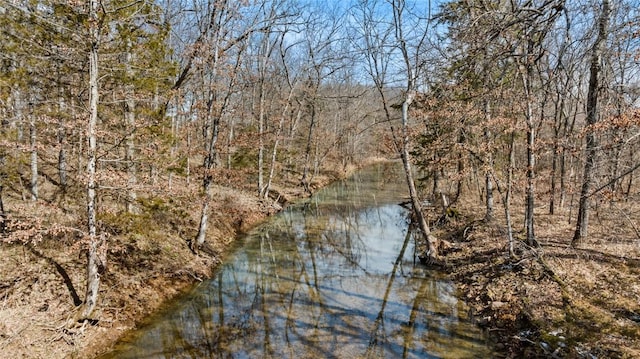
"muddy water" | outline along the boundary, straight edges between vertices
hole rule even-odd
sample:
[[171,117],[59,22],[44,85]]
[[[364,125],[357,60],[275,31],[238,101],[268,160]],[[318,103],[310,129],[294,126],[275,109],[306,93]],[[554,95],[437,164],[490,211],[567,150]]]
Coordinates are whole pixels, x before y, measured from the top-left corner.
[[454,285],[443,277],[421,266],[415,258],[413,234],[408,231],[407,211],[397,204],[405,197],[406,189],[399,164],[384,164],[361,172],[352,178],[325,189],[307,201],[291,207],[249,234],[243,244],[221,269],[216,277],[204,283],[140,329],[120,342],[109,358],[387,358],[486,358],[492,355],[481,331],[467,320],[463,303],[456,298]]

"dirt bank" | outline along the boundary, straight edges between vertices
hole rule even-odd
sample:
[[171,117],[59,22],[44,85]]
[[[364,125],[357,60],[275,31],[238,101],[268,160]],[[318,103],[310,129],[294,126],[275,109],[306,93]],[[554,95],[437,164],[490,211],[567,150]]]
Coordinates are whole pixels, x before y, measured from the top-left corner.
[[[211,276],[217,265],[222,262],[235,238],[282,208],[275,200],[258,200],[251,190],[251,185],[215,186],[210,229],[206,248],[196,255],[190,251],[187,242],[196,235],[199,204],[197,196],[176,190],[156,195],[140,196],[140,214],[127,214],[120,211],[103,211],[100,216],[101,232],[108,234],[108,264],[102,278],[95,322],[69,329],[68,321],[84,298],[85,258],[76,235],[66,232],[53,236],[50,230],[42,239],[31,240],[29,245],[17,242],[0,244],[0,356],[10,358],[92,358],[108,350],[118,338],[166,302],[194,284]],[[9,199],[5,205],[23,218],[46,218],[82,228],[82,206],[73,209],[71,200],[53,205],[32,204]],[[274,187],[279,203],[306,196],[298,184],[293,181]],[[344,170],[325,173],[314,177],[312,188],[317,189],[354,171],[355,167]],[[24,224],[36,228],[37,224]]]
[[[499,217],[489,224],[478,220],[484,211],[473,203],[458,203],[446,224],[434,227],[437,235],[455,244],[446,255],[446,269],[459,285],[461,297],[467,301],[478,324],[485,327],[506,357],[640,358],[640,249],[639,240],[629,224],[640,222],[640,212],[632,199],[627,202],[617,203],[615,211],[602,208],[594,212],[589,240],[579,249],[569,247],[573,227],[567,211],[547,216],[543,207],[537,210],[537,237],[541,247],[529,248],[521,241],[523,233],[517,233],[516,258],[507,257],[504,220]],[[195,236],[199,206],[196,198],[186,192],[175,191],[141,199],[139,216],[106,211],[101,216],[102,230],[110,234],[108,267],[103,276],[97,315],[98,321],[70,330],[66,323],[84,296],[85,260],[76,238],[68,233],[45,238],[30,245],[2,243],[0,248],[0,348],[3,358],[92,358],[108,350],[116,340],[164,303],[199,281],[209,277],[224,257],[236,237],[280,209],[274,202],[257,200],[248,187],[226,185],[215,188],[208,248],[195,256],[188,248],[187,241]],[[60,222],[81,224],[81,219],[75,218],[69,203],[57,206],[34,205],[15,202],[6,205],[25,217],[58,218]],[[276,187],[277,196],[288,201],[305,195],[296,182]],[[316,189],[350,173],[354,169],[317,176],[313,185]],[[522,213],[514,213],[514,223],[522,223]],[[438,213],[428,213],[432,222]],[[516,203],[513,208],[524,207]]]
[[[454,280],[459,283],[460,296],[468,302],[474,319],[488,331],[499,349],[509,358],[532,357],[585,358],[640,358],[640,350],[640,241],[627,220],[638,221],[638,212],[634,201],[614,204],[631,217],[627,218],[618,211],[601,208],[593,213],[589,240],[577,249],[570,246],[575,222],[568,223],[569,211],[547,215],[542,207],[536,215],[536,231],[539,247],[531,248],[523,243],[524,233],[516,233],[516,257],[510,259],[507,253],[507,238],[503,219],[499,218],[489,223],[478,220],[484,209],[473,207],[472,203],[459,204],[459,208],[466,208],[447,224],[438,228],[439,235],[453,242],[454,246],[446,256],[447,268]],[[523,213],[516,213],[516,224],[522,224]]]

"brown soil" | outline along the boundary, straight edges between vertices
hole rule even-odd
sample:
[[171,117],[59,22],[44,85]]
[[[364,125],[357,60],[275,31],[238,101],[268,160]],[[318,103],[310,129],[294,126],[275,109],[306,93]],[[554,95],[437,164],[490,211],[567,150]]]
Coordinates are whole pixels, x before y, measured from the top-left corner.
[[[509,258],[505,221],[500,217],[488,223],[452,210],[448,223],[437,228],[436,233],[454,244],[446,255],[446,266],[454,280],[458,282],[461,297],[467,301],[475,320],[489,332],[497,347],[508,358],[533,357],[582,358],[640,358],[640,239],[632,227],[640,221],[640,213],[633,199],[620,203],[600,203],[598,208],[592,212],[589,239],[578,248],[570,247],[576,221],[568,222],[569,210],[557,211],[555,215],[546,214],[547,208],[539,208],[536,212],[536,235],[539,245],[533,248],[524,244],[524,232],[515,232],[516,257]],[[477,217],[483,215],[483,209],[467,203],[457,205]],[[516,213],[514,218],[515,230],[520,229],[523,222],[523,213]],[[524,208],[520,203],[514,207]]]

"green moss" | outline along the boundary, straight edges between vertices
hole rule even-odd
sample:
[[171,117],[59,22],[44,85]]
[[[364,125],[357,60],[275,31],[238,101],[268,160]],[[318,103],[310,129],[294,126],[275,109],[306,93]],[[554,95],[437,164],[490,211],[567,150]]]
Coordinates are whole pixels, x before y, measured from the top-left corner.
[[638,340],[640,340],[640,328],[637,324],[633,324],[631,325],[627,325],[621,326],[620,330],[620,334],[624,336]]
[[124,212],[118,213],[103,213],[99,214],[98,219],[104,230],[113,235],[120,235],[128,233],[134,233],[141,234],[147,231],[148,225],[148,218],[144,215],[135,214]]
[[253,151],[247,148],[239,149],[239,150],[233,154],[231,164],[234,169],[239,169],[248,168],[254,166],[257,161],[257,154]]
[[448,207],[446,211],[446,213],[447,217],[455,219],[455,218],[459,218],[461,214],[459,210],[456,208],[452,207]]
[[145,212],[165,212],[171,210],[163,198],[155,197],[150,197],[148,198],[142,198],[138,199],[138,203],[143,207]]
[[104,230],[113,235],[125,237],[131,242],[138,243],[155,239],[163,239],[167,237],[167,232],[173,228],[184,226],[189,217],[187,213],[176,205],[173,201],[155,197],[148,197],[138,199],[139,213],[129,213],[125,211],[114,213],[103,213],[99,215],[99,220]]

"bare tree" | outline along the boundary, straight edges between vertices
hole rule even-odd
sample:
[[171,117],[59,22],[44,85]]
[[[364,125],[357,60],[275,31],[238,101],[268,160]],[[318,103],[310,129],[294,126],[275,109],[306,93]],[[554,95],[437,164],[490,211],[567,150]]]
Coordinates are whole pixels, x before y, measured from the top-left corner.
[[[279,43],[279,53],[281,61],[281,65],[283,70],[286,84],[289,89],[281,112],[279,115],[279,119],[275,134],[271,152],[271,158],[269,168],[269,174],[266,183],[261,191],[261,193],[264,198],[268,198],[275,172],[278,149],[280,142],[280,138],[283,132],[287,115],[293,103],[293,97],[297,89],[301,74],[299,73],[292,74],[286,59],[288,50],[291,47],[284,46],[284,39],[288,31],[284,30],[281,34],[281,37]],[[301,113],[299,109],[297,113]]]
[[410,143],[409,142],[408,124],[409,108],[414,101],[417,88],[417,76],[419,63],[417,55],[422,51],[425,44],[426,33],[419,35],[418,39],[413,50],[415,57],[410,55],[406,37],[404,33],[405,0],[393,0],[391,4],[393,8],[393,22],[395,33],[395,39],[403,59],[405,68],[406,83],[401,108],[402,112],[401,119],[401,155],[414,215],[425,238],[427,247],[427,251],[422,255],[425,260],[430,261],[438,259],[438,254],[439,240],[431,234],[431,230],[425,219],[420,199],[417,192],[413,175],[411,156],[409,150]]
[[307,114],[309,121],[305,135],[304,154],[302,174],[300,182],[306,192],[311,193],[310,185],[319,165],[319,143],[315,140],[323,117],[322,109],[324,100],[323,88],[332,76],[345,66],[346,54],[336,50],[344,30],[344,19],[336,6],[329,9],[325,9],[326,13],[320,17],[311,12],[305,14],[303,34],[304,38],[305,64],[306,76],[301,81],[303,94],[302,102],[306,107]]
[[[221,122],[228,109],[236,84],[236,79],[244,47],[241,42],[244,39],[234,39],[240,41],[240,47],[232,58],[232,64],[229,72],[229,76],[224,83],[215,81],[219,81],[220,72],[223,65],[223,58],[230,54],[225,53],[223,34],[223,26],[226,15],[218,15],[215,11],[212,15],[212,21],[218,22],[215,26],[216,32],[213,33],[211,46],[212,50],[209,66],[209,80],[206,103],[204,140],[206,150],[203,165],[203,204],[200,217],[200,222],[195,240],[191,244],[192,250],[196,251],[205,243],[209,217],[209,208],[212,197],[211,190],[214,178],[212,171],[217,164],[218,158],[218,141]],[[225,13],[230,10],[222,8],[215,10]]]
[[196,63],[200,66],[199,70],[204,82],[204,116],[203,131],[204,157],[202,169],[203,173],[203,205],[201,211],[198,232],[195,239],[191,243],[191,248],[195,251],[205,243],[208,224],[210,202],[212,198],[211,189],[214,181],[213,170],[217,165],[219,153],[218,142],[223,119],[227,116],[230,109],[232,97],[238,89],[237,86],[238,76],[246,49],[248,40],[253,33],[268,32],[276,19],[287,18],[286,13],[269,12],[253,14],[255,16],[242,16],[242,9],[246,4],[227,1],[213,1],[208,3],[208,8],[201,33],[193,45],[193,49],[174,86],[176,90],[185,82]]
[[90,46],[89,53],[89,114],[87,132],[88,145],[87,152],[88,161],[86,169],[87,177],[87,216],[88,236],[87,269],[86,291],[84,304],[76,320],[89,319],[97,303],[100,280],[100,272],[104,265],[99,252],[102,248],[103,238],[97,234],[96,211],[96,164],[97,142],[96,136],[98,117],[99,89],[98,78],[98,54],[100,42],[100,20],[98,15],[99,5],[99,0],[91,0],[89,4],[89,42]]
[[590,194],[592,188],[594,165],[597,154],[598,146],[595,131],[595,127],[599,118],[599,95],[601,84],[600,78],[601,74],[601,65],[603,53],[606,45],[606,40],[609,34],[609,27],[610,7],[609,0],[602,0],[602,5],[597,27],[598,31],[597,36],[591,51],[589,84],[587,98],[587,110],[586,151],[581,190],[580,194],[578,214],[575,232],[572,241],[573,246],[580,245],[587,237],[588,222],[589,218]]

